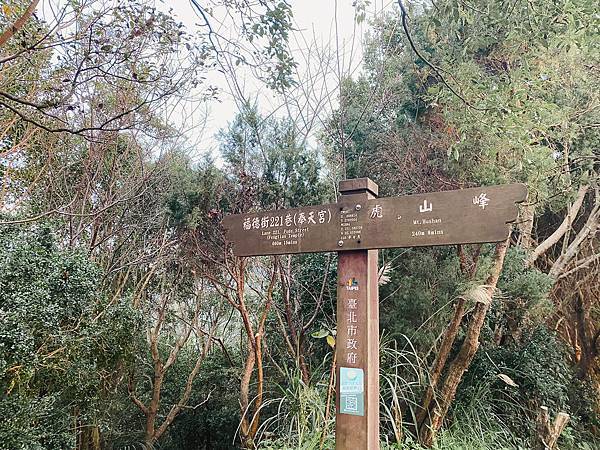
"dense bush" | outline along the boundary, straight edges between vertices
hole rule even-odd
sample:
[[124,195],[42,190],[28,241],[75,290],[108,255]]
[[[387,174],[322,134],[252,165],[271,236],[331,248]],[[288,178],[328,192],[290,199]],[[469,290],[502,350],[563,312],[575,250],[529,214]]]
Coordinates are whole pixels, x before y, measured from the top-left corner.
[[100,272],[82,252],[61,249],[55,239],[49,226],[39,225],[27,228],[0,228],[0,393],[0,447],[8,449],[23,448],[65,448],[74,446],[77,431],[73,424],[99,424],[102,420],[102,403],[113,378],[118,370],[117,360],[127,357],[137,321],[134,313],[121,303],[108,303],[103,295],[98,291]]
[[390,261],[393,268],[390,282],[380,288],[380,329],[388,333],[390,338],[405,342],[403,335],[407,336],[415,347],[425,354],[431,348],[451,313],[453,299],[459,294],[464,283],[460,274],[455,248],[447,247],[385,250],[383,262]]
[[[518,436],[527,437],[532,435],[540,406],[547,406],[553,414],[562,411],[572,414],[575,424],[581,419],[588,421],[591,417],[583,417],[581,407],[581,398],[570,396],[570,389],[574,382],[574,372],[568,363],[566,349],[563,343],[552,332],[542,325],[523,335],[521,342],[503,346],[487,345],[481,348],[464,380],[458,393],[454,416],[454,420],[461,421],[460,412],[466,405],[470,405],[484,415],[496,418]],[[479,395],[483,389],[486,395]]]

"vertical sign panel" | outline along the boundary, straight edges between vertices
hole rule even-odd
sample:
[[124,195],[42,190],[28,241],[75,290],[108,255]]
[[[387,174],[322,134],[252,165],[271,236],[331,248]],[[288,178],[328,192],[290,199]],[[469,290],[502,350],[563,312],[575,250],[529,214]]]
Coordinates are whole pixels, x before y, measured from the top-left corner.
[[[336,437],[336,450],[367,449],[367,414],[371,411],[369,400],[365,394],[369,386],[368,347],[367,288],[367,250],[354,251],[339,253],[338,268],[337,331],[336,342],[337,366]],[[362,377],[362,394],[358,395],[356,387],[348,387],[349,375],[358,376],[359,370]],[[362,404],[359,411],[359,399]]]
[[[377,268],[378,250],[355,250],[338,252],[337,336],[336,343],[337,373],[336,424],[336,450],[371,450],[379,448],[379,330]],[[377,196],[377,185],[367,178],[340,182],[341,199],[351,205],[363,204]],[[355,206],[348,208],[340,208],[340,239],[361,239],[357,221],[361,209]]]
[[379,448],[379,356],[378,350],[379,338],[377,276],[377,250],[360,250],[339,253],[336,352],[337,363],[336,436],[336,450],[371,450]]

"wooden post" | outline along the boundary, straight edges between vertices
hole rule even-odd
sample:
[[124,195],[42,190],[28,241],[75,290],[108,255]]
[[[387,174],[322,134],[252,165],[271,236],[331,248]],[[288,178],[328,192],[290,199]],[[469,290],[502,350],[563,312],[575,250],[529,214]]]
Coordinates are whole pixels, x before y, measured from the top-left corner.
[[[378,293],[378,250],[359,250],[343,251],[344,240],[339,240],[340,249],[338,263],[337,333],[336,344],[336,450],[373,450],[379,448],[379,316]],[[377,197],[378,187],[373,181],[367,178],[340,181],[339,189],[345,205],[350,201],[352,206],[341,212],[341,227],[352,228],[354,214],[366,207],[366,201]]]
[[367,178],[340,181],[339,191],[342,195],[337,203],[224,216],[223,224],[236,256],[271,255],[338,251],[338,287],[336,355],[336,450],[373,450],[379,448],[379,352],[378,271],[377,266],[378,248],[412,247],[505,241],[511,223],[516,220],[518,212],[516,205],[527,198],[527,186],[520,184],[493,186],[378,199],[378,186]]

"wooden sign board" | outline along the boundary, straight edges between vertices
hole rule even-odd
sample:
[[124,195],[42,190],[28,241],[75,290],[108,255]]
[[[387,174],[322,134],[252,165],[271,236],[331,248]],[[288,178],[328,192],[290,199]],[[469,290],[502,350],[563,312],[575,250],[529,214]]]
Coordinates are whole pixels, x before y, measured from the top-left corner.
[[226,216],[223,221],[228,240],[233,243],[234,253],[239,256],[248,256],[403,247],[410,247],[476,243],[498,242],[506,239],[509,223],[514,222],[518,214],[516,204],[525,201],[528,189],[522,184],[510,184],[387,198],[381,198],[352,202],[343,198],[337,203],[290,209]]
[[332,251],[340,252],[338,262],[338,286],[336,351],[338,366],[336,370],[336,450],[371,450],[379,448],[379,341],[377,248],[410,247],[472,243],[498,242],[506,239],[509,232],[508,224],[516,220],[518,212],[516,204],[526,200],[527,188],[520,184],[484,187],[389,198],[377,198],[377,185],[367,178],[340,181],[341,198],[338,203],[291,209],[228,216],[224,218],[223,223],[235,254],[239,256],[250,256]]

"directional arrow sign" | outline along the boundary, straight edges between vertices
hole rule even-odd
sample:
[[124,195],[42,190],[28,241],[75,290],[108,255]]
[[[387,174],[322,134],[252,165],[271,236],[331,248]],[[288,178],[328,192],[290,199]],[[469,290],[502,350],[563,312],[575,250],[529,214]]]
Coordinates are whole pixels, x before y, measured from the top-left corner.
[[510,184],[396,197],[382,198],[354,202],[344,199],[337,203],[290,209],[226,216],[223,222],[229,241],[233,243],[234,253],[239,256],[248,256],[350,250],[497,242],[506,239],[509,228],[508,224],[516,220],[518,212],[516,205],[527,198],[527,187],[522,184]]

